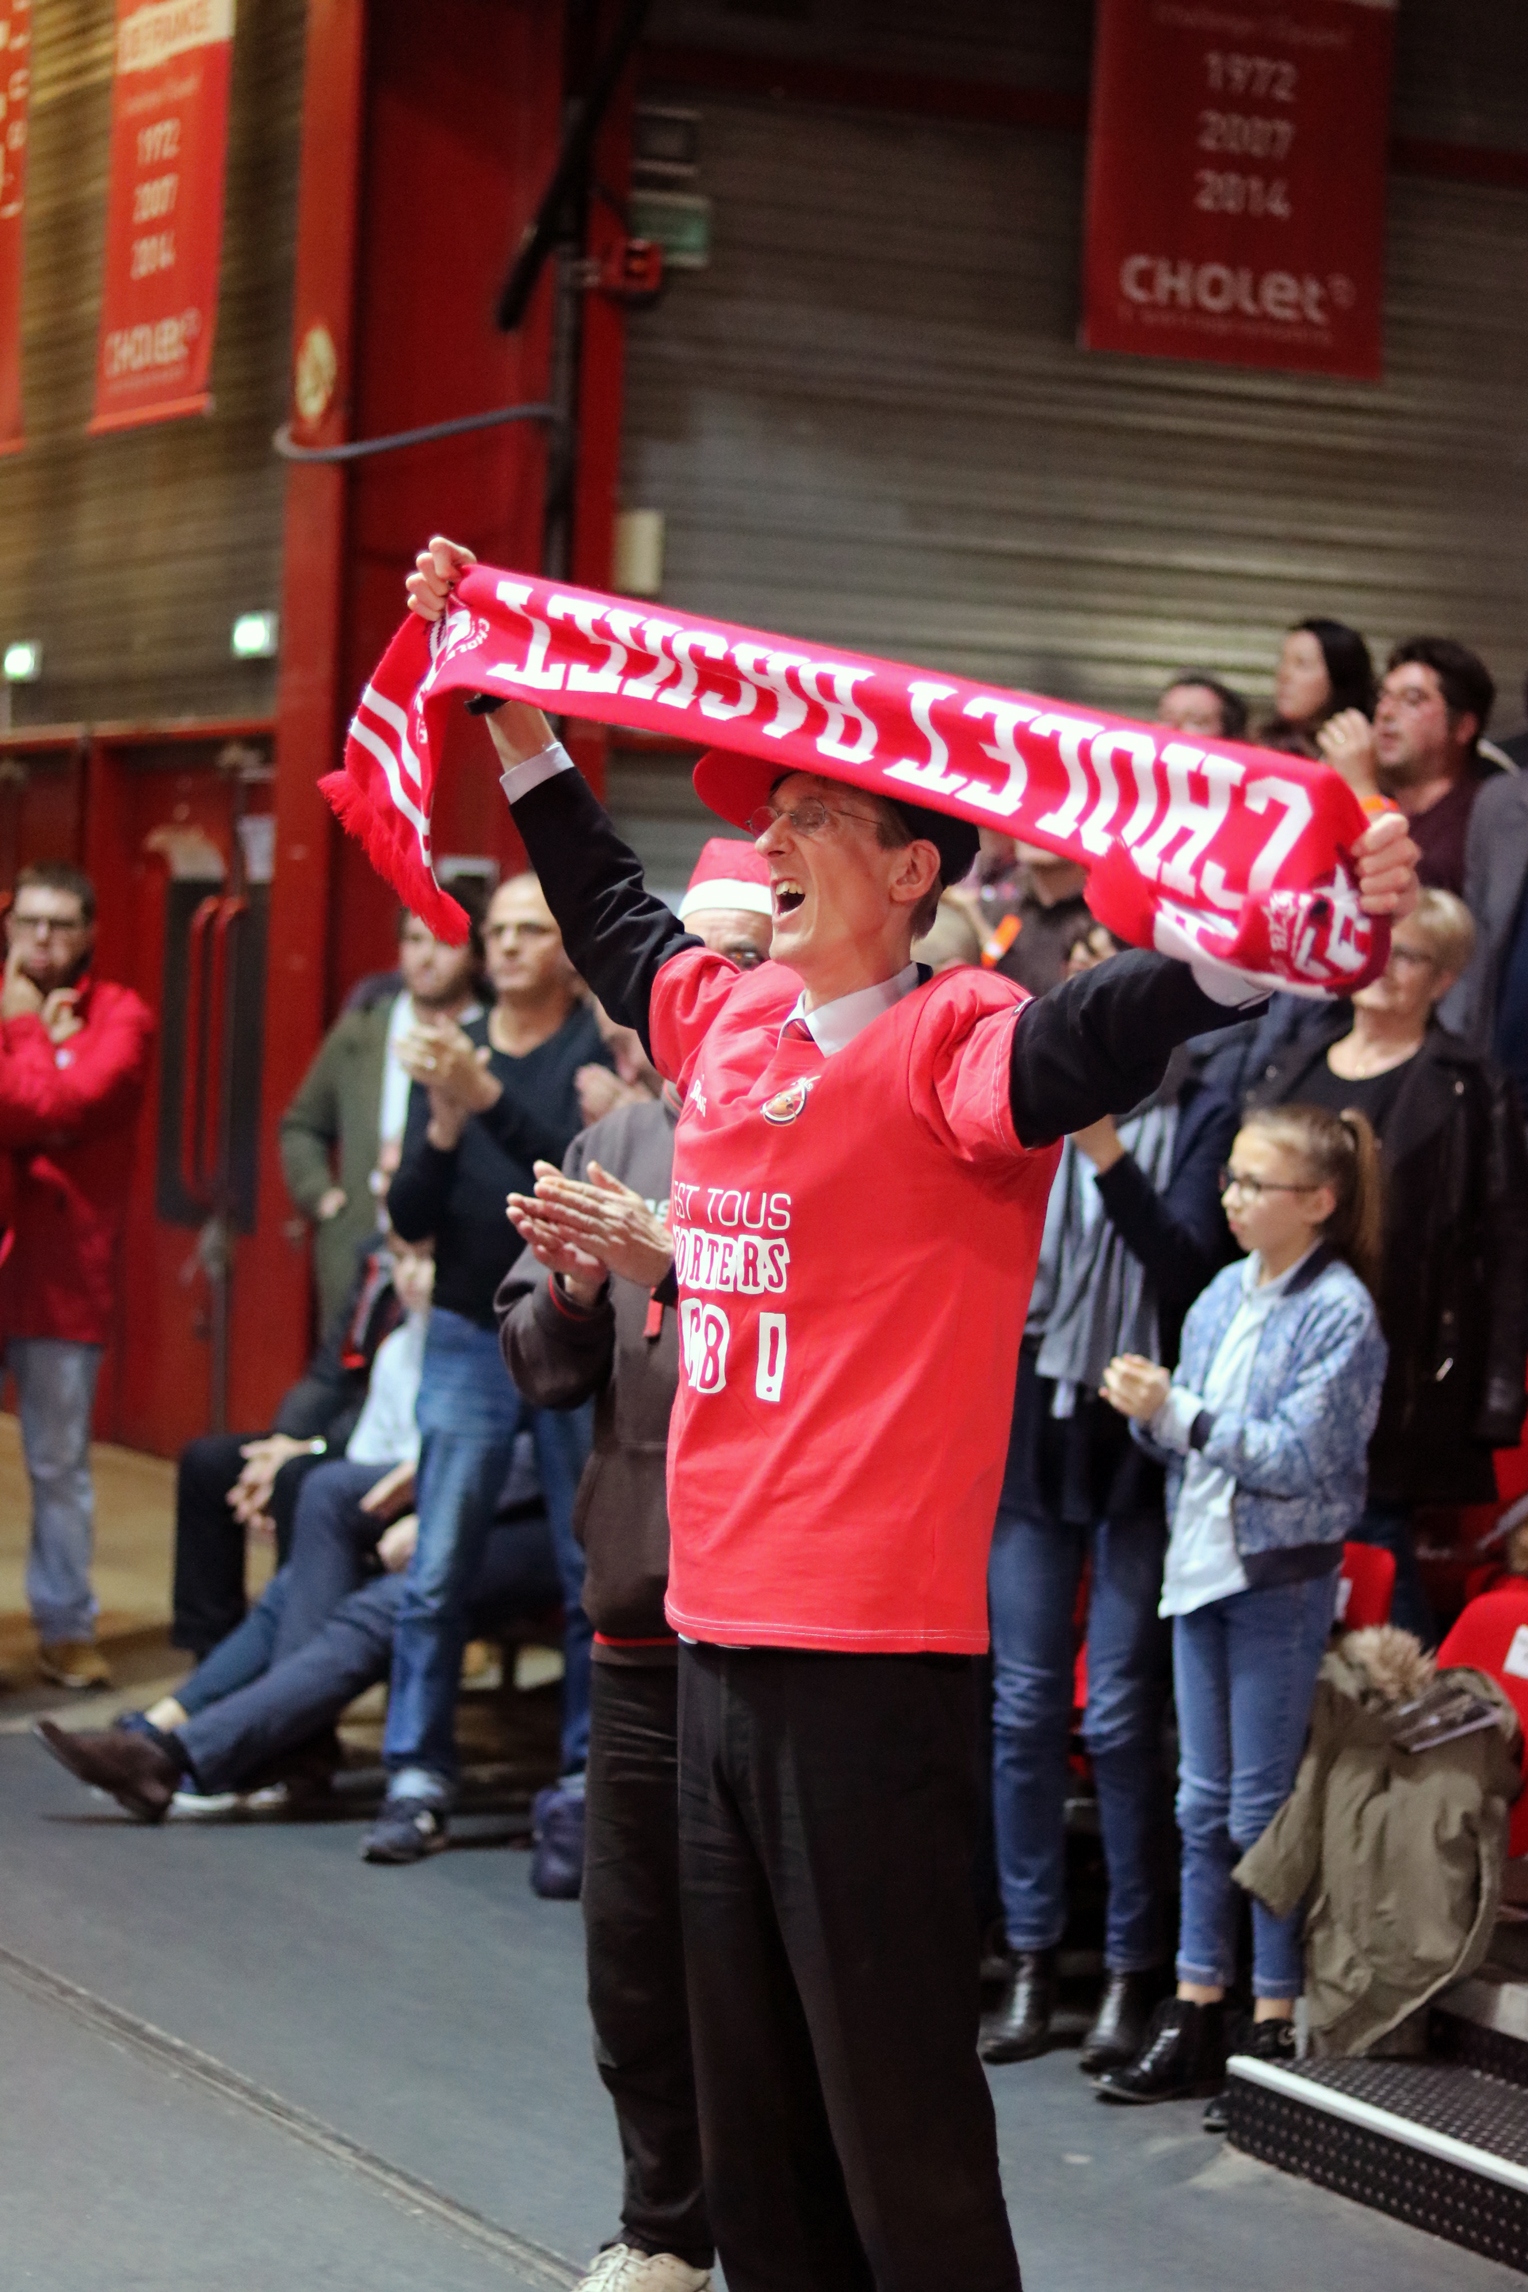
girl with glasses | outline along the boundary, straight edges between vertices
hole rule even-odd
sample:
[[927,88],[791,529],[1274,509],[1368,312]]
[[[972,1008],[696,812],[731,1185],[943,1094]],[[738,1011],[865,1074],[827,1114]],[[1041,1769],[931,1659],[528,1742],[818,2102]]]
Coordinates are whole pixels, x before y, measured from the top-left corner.
[[[1159,2007],[1136,2060],[1099,2078],[1100,2099],[1139,2104],[1219,2091],[1226,2055],[1222,2002],[1234,1971],[1236,1910],[1233,1870],[1293,1788],[1320,1664],[1331,1628],[1343,1542],[1364,1508],[1367,1446],[1378,1412],[1387,1354],[1372,1296],[1382,1219],[1376,1139],[1362,1114],[1293,1105],[1251,1114],[1236,1137],[1224,1177],[1226,1218],[1248,1257],[1219,1273],[1188,1312],[1176,1373],[1134,1354],[1117,1355],[1105,1373],[1103,1396],[1132,1421],[1136,1438],[1168,1466],[1169,1537],[1161,1612],[1172,1619],[1174,1684],[1180,1739],[1178,1814],[1182,1845],[1177,1995]],[[1254,2056],[1293,2059],[1293,2008],[1303,1984],[1299,1912],[1280,1920],[1253,1903]],[[1224,2129],[1216,2101],[1206,2126]]]

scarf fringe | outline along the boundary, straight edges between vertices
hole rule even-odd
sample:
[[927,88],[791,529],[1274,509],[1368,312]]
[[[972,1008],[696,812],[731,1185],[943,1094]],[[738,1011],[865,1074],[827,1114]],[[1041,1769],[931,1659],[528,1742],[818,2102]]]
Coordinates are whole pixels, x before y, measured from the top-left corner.
[[381,810],[366,789],[342,770],[323,776],[317,785],[345,829],[361,843],[371,865],[394,888],[411,912],[419,916],[439,939],[453,945],[464,945],[470,934],[470,920],[459,902],[422,869],[409,826],[394,809]]

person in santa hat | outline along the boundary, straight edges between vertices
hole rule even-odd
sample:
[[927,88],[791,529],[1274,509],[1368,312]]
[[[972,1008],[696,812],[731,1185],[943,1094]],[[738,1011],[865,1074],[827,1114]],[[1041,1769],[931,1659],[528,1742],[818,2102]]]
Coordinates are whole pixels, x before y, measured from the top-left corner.
[[[999,2173],[993,2106],[978,2057],[976,1665],[987,1645],[986,1570],[1025,1315],[1060,1138],[1137,1103],[1159,1084],[1172,1048],[1265,994],[1227,970],[1132,949],[1034,998],[989,971],[961,967],[925,978],[910,949],[975,856],[976,828],[952,816],[737,752],[712,752],[696,769],[697,792],[721,818],[752,833],[771,876],[772,960],[747,973],[703,946],[643,885],[640,867],[537,710],[511,701],[489,720],[514,816],[578,969],[681,1092],[671,1196],[682,1366],[669,1446],[669,1622],[679,1634],[679,1829],[687,1978],[708,2210],[731,2292],[1018,2292],[1020,2276]],[[1371,914],[1406,912],[1416,900],[1416,848],[1394,817],[1375,821],[1355,847],[1360,904]],[[437,538],[408,581],[412,609],[438,619],[471,553]],[[536,1191],[555,1223],[555,1172]]]
[[[540,1856],[560,1860],[570,1893],[582,1890],[596,2063],[615,2107],[625,2168],[620,2235],[595,2258],[584,2292],[701,2292],[715,2255],[703,2189],[681,1930],[678,1829],[678,1639],[663,1613],[669,1563],[664,1459],[679,1367],[676,1317],[652,1296],[673,1265],[667,1214],[679,1099],[648,1067],[655,1093],[614,1109],[573,1140],[561,1172],[537,1166],[558,1207],[554,1222],[541,1198],[510,1197],[510,1217],[528,1245],[495,1298],[505,1359],[517,1388],[538,1408],[595,1405],[595,1437],[575,1516],[587,1559],[583,1600],[595,1629],[588,1766],[581,1795],[551,1794],[538,1810]],[[703,849],[678,914],[690,934],[747,971],[766,960],[772,928],[767,864],[748,842],[714,837]]]

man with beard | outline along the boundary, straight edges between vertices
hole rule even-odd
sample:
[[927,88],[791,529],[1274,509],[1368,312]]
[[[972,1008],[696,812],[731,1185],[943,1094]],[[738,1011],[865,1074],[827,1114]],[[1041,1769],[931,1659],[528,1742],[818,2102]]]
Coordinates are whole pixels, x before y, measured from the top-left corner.
[[6,921],[8,951],[0,997],[0,1150],[9,1156],[13,1180],[8,1253],[0,1257],[0,1356],[15,1385],[33,1508],[26,1592],[40,1642],[39,1669],[52,1683],[76,1690],[110,1685],[108,1667],[94,1644],[95,1603],[90,1581],[94,1507],[88,1445],[96,1382],[113,1319],[117,1263],[131,1174],[131,1140],[148,1068],[154,1021],[146,1005],[129,989],[92,978],[96,901],[91,880],[71,864],[46,863],[21,870]]

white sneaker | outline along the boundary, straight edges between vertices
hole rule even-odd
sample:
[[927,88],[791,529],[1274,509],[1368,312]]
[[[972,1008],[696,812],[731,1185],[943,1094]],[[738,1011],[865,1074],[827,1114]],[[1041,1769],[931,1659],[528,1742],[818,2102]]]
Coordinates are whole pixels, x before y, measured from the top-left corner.
[[710,2272],[693,2267],[672,2254],[649,2255],[618,2242],[599,2253],[591,2269],[579,2283],[574,2292],[706,2292],[712,2281]]

